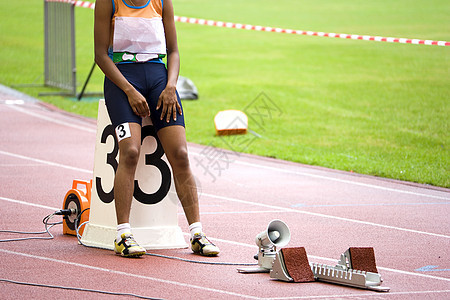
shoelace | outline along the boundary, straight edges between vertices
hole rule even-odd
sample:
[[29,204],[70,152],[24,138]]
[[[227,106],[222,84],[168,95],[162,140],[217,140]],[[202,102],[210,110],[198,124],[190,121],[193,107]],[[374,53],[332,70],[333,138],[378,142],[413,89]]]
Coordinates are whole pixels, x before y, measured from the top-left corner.
[[214,247],[214,245],[206,236],[202,234],[202,235],[197,236],[199,237],[194,237],[193,241],[197,241],[198,242],[202,245],[204,246],[209,245],[213,245]]
[[132,236],[129,236],[124,239],[122,239],[124,245],[128,246],[129,247],[136,246],[137,244],[137,243]]

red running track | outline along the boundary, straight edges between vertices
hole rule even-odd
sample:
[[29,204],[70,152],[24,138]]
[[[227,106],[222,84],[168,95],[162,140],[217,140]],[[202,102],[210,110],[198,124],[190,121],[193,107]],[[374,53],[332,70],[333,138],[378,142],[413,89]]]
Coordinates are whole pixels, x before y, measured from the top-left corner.
[[[227,158],[220,173],[211,166],[206,172],[200,161],[213,151],[200,145],[189,144],[191,163],[201,187],[200,202],[203,222],[209,236],[223,251],[217,258],[205,258],[194,255],[187,249],[151,251],[155,253],[210,262],[254,263],[253,256],[257,250],[254,239],[272,219],[282,219],[291,229],[290,247],[305,247],[310,261],[335,265],[341,253],[350,247],[374,247],[378,269],[384,280],[383,286],[392,288],[388,294],[317,282],[301,284],[288,283],[271,280],[268,274],[239,274],[236,266],[195,264],[171,259],[149,256],[139,259],[127,259],[116,256],[110,251],[83,247],[78,244],[75,237],[62,235],[62,225],[51,228],[55,238],[51,240],[31,240],[0,243],[0,280],[97,290],[119,293],[131,293],[147,297],[170,299],[450,299],[450,227],[449,218],[450,190],[384,179],[230,152],[215,153]],[[91,180],[92,174],[96,126],[95,121],[69,114],[40,103],[3,86],[0,91],[0,230],[43,231],[42,218],[61,208],[65,194],[71,187],[73,179]],[[24,285],[0,281],[1,299],[64,299],[78,297],[85,299],[112,299],[111,295],[82,291]],[[187,225],[180,208],[179,225],[187,233]],[[23,237],[16,234],[0,233],[0,239]],[[115,295],[117,299],[136,299],[136,297]]]

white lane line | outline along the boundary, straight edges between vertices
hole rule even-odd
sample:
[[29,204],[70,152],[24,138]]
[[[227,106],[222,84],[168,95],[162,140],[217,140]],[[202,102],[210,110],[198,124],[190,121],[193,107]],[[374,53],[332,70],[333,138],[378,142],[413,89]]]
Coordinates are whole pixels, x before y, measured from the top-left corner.
[[96,133],[96,129],[85,127],[86,126],[76,125],[65,121],[57,120],[57,119],[45,116],[29,111],[28,110],[18,106],[14,105],[9,105],[8,107],[13,109],[17,111],[31,116],[57,124],[88,132],[91,133]]
[[21,155],[5,151],[0,150],[0,154],[9,156],[22,159],[31,161],[39,163],[56,167],[58,167],[81,172],[91,174],[93,173],[93,171],[75,167],[70,166],[53,162],[48,161]]
[[329,215],[300,210],[278,206],[271,205],[255,202],[243,200],[238,199],[229,197],[214,195],[212,194],[202,193],[202,196],[205,196],[222,200],[239,203],[257,206],[263,207],[286,212],[297,213],[309,215],[326,218],[338,220],[373,226],[402,231],[427,235],[437,237],[441,237],[449,239],[450,236],[439,234],[432,233],[410,229],[386,225],[370,222]]
[[[234,214],[265,214],[272,213],[270,214],[283,212],[284,211],[276,210],[266,210],[264,211],[229,211],[217,212],[219,211],[211,212],[200,212],[201,215],[215,215]],[[178,214],[183,214],[184,216],[184,213],[180,213]]]
[[419,273],[417,273],[406,271],[395,269],[384,267],[377,267],[378,269],[386,271],[398,273],[406,275],[410,275],[415,276],[427,278],[439,280],[450,282],[450,278],[446,278],[437,276],[430,275]]
[[424,296],[428,294],[429,296],[433,295],[438,296],[437,294],[441,294],[450,293],[450,290],[433,290],[429,291],[413,291],[399,292],[379,293],[369,292],[365,294],[351,294],[329,295],[309,296],[305,296],[283,297],[278,297],[262,298],[262,300],[284,300],[307,299],[331,299],[335,298],[339,299],[344,298],[349,298],[360,299],[359,297],[370,299],[373,297],[375,299],[379,299],[379,297],[387,297],[399,295],[424,295]]
[[[450,279],[436,276],[406,271],[389,268],[376,266],[378,269],[401,274],[422,277],[432,279],[441,280],[450,282]],[[211,237],[209,237],[211,240],[223,243],[226,243],[242,247],[248,247],[253,249],[257,249],[257,246],[255,244],[251,244],[222,239]],[[2,197],[0,197],[0,200],[26,205],[42,208],[54,210],[55,211],[59,209],[42,205],[35,204],[13,199]],[[338,259],[334,259],[317,256],[307,254],[309,258],[310,258],[333,262],[335,263]],[[190,233],[184,233],[185,236],[190,236]]]
[[[229,197],[215,195],[206,193],[202,193],[202,195],[218,199],[234,202],[241,203],[269,208],[273,210],[277,210],[287,212],[292,212],[333,219],[337,220],[350,222],[379,227],[415,233],[428,235],[438,237],[450,238],[450,236],[409,229],[381,224],[353,219],[346,218],[299,210],[296,209],[264,204],[256,202],[247,201]],[[33,161],[38,162],[49,165],[92,174],[91,170],[82,169],[57,163],[46,161],[12,153],[0,150],[0,154],[8,155],[14,157]]]
[[78,263],[70,262],[52,258],[41,256],[22,253],[8,250],[0,249],[0,252],[7,254],[19,256],[45,261],[67,265],[76,267],[118,275],[153,281],[161,283],[174,285],[183,287],[185,288],[194,289],[227,295],[250,299],[260,299],[257,297],[251,296],[223,290],[211,288],[204,287],[196,285],[190,284],[170,280],[166,280],[154,277],[147,276],[136,274],[120,271],[99,267]]
[[27,164],[23,163],[21,164],[0,164],[0,167],[8,168],[27,167],[38,167],[42,166],[42,164],[34,163],[29,163]]
[[58,211],[62,208],[56,208],[48,206],[37,204],[32,203],[24,201],[13,199],[5,197],[0,196],[0,200],[14,203],[19,204],[35,207],[52,210],[53,211]]
[[[384,228],[391,229],[413,233],[422,234],[437,237],[450,238],[450,236],[409,229],[381,224],[353,219],[328,215],[300,210],[291,208],[287,208],[279,206],[269,205],[261,203],[242,200],[234,198],[210,194],[206,193],[202,193],[202,196],[205,196],[227,201],[240,203],[257,206],[268,208],[279,211],[286,212],[291,212],[305,214],[320,217],[355,223],[379,227]],[[3,151],[0,150],[0,154],[2,154],[43,163],[49,165],[92,174],[92,171],[60,164],[33,158],[28,157]]]
[[[290,170],[258,164],[251,163],[237,160],[234,163],[245,166],[262,169],[278,172],[308,177],[338,182],[346,184],[355,185],[367,188],[371,188],[385,191],[405,194],[423,197],[439,199],[450,200],[450,197],[439,196],[409,191],[398,189],[385,187],[372,184],[363,183],[349,180],[341,179],[333,177],[323,175],[313,174],[305,172]],[[205,154],[193,152],[192,154],[196,156],[205,156]]]
[[[342,183],[360,186],[364,187],[399,193],[407,194],[417,196],[439,199],[450,200],[450,197],[445,197],[408,191],[392,188],[385,187],[376,185],[357,182],[349,180],[341,179],[328,176],[320,175],[297,171],[290,170],[274,167],[256,164],[247,162],[239,161],[235,161],[237,164],[270,170],[285,173],[309,177],[326,180],[334,181]],[[97,130],[81,126],[75,125],[40,115],[32,112],[27,111],[20,107],[13,105],[7,107],[10,107],[20,112],[58,124],[93,133]],[[201,153],[191,152],[189,153],[198,156],[205,155]]]

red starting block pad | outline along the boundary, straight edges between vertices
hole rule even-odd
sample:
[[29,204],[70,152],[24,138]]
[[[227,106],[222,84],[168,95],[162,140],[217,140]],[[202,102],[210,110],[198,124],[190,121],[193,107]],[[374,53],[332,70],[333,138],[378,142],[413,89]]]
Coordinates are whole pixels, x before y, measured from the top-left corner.
[[375,273],[379,273],[378,272],[376,265],[374,249],[370,247],[356,248],[358,247],[349,247],[347,256],[350,258],[348,262],[348,268],[358,270]]
[[279,251],[276,256],[270,275],[271,278],[279,279],[284,281],[303,282],[311,282],[315,281],[314,275],[311,269],[307,256],[306,252],[304,247],[295,247],[291,248],[284,248]]

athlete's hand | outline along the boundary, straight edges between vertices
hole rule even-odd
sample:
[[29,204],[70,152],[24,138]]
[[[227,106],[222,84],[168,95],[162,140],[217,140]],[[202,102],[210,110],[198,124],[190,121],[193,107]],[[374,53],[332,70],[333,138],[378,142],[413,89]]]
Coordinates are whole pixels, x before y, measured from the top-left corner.
[[177,100],[176,92],[176,88],[174,87],[166,87],[161,94],[158,100],[157,107],[156,106],[157,111],[162,105],[161,117],[159,118],[162,120],[166,117],[166,122],[169,122],[171,117],[172,117],[175,122],[177,117],[177,111],[181,116],[182,112],[181,107]]
[[139,116],[144,118],[150,115],[150,111],[146,100],[144,96],[135,89],[132,89],[131,91],[127,93],[129,103],[134,113]]

